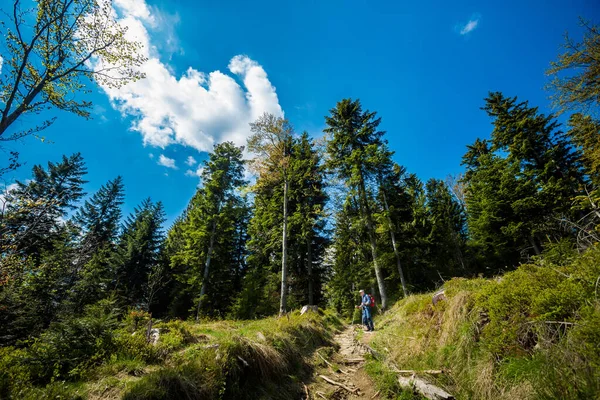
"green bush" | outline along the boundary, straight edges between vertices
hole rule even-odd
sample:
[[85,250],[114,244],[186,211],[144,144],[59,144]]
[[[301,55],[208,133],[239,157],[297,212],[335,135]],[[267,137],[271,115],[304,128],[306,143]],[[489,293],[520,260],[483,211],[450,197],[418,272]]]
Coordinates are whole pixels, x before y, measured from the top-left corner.
[[19,398],[28,386],[31,378],[31,373],[29,367],[25,362],[28,353],[24,350],[11,347],[0,347],[0,399],[12,398]]
[[115,330],[118,325],[118,311],[111,300],[102,300],[96,304],[88,306],[82,316],[66,318],[51,325],[49,329],[38,338],[34,340],[28,350],[31,363],[32,375],[37,382],[47,382],[54,378],[66,379],[79,377],[89,368],[100,363],[112,353],[115,343]]

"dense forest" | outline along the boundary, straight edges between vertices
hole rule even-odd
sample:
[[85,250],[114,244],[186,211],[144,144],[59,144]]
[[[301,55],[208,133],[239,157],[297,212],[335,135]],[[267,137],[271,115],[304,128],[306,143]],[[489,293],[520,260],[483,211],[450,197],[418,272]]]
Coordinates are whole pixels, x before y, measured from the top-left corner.
[[[0,223],[0,347],[26,352],[34,383],[73,378],[110,356],[110,333],[123,318],[147,318],[164,320],[253,319],[285,314],[308,304],[333,309],[343,316],[352,316],[358,289],[363,288],[374,295],[382,312],[407,295],[434,290],[453,277],[494,277],[515,269],[522,263],[543,258],[560,264],[562,257],[596,247],[600,239],[600,121],[596,118],[600,101],[600,28],[583,24],[584,41],[569,44],[548,72],[553,78],[548,88],[558,113],[547,115],[514,93],[491,92],[481,103],[481,112],[487,114],[494,128],[466,147],[462,162],[465,174],[424,181],[400,164],[387,144],[381,116],[357,99],[340,99],[325,115],[323,137],[313,138],[306,132],[296,132],[290,121],[266,113],[248,127],[248,145],[240,147],[231,142],[217,143],[204,162],[200,185],[185,210],[171,226],[165,226],[165,213],[159,199],[146,199],[127,217],[121,211],[127,189],[118,175],[94,193],[85,193],[87,165],[80,154],[67,155],[33,167],[29,179],[10,184],[2,196]],[[80,89],[70,65],[61,65],[40,81],[22,56],[30,49],[43,53],[45,44],[32,44],[31,48],[12,47],[17,56],[4,65],[22,73],[2,89],[3,112],[0,133],[10,140],[31,134],[46,125],[9,137],[11,124],[23,114],[49,105],[84,115],[87,105],[69,102],[66,92]],[[130,67],[141,61],[122,49],[118,56]],[[2,174],[20,167],[16,152]],[[5,376],[0,379],[0,397],[9,393]],[[131,80],[144,78],[126,69]],[[9,39],[18,44],[21,38],[13,32]],[[123,42],[120,49],[136,47]],[[82,48],[70,48],[72,55]]]

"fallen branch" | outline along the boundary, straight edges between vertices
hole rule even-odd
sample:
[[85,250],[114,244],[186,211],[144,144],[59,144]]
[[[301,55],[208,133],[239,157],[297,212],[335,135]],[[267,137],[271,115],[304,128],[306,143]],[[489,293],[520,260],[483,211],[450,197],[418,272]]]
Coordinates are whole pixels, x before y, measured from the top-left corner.
[[378,396],[380,393],[380,391],[377,391],[371,398],[371,400]]
[[310,396],[308,388],[305,384],[303,384],[306,397],[306,400],[310,400]]
[[358,391],[358,389],[352,389],[339,382],[337,382],[323,375],[319,375],[319,377],[323,379],[327,382],[331,384],[342,388],[348,391],[348,392],[356,394]]
[[413,375],[413,376],[409,378],[405,377],[398,377],[398,381],[401,387],[406,390],[416,391],[424,397],[428,399],[435,400],[451,400],[455,398],[452,395],[446,392],[442,389],[425,381],[422,379],[418,378]]
[[381,353],[378,352],[369,346],[363,343],[356,341],[355,341],[357,345],[361,347],[371,354],[375,359],[380,360],[382,359],[382,357]]
[[327,400],[327,399],[322,392],[316,392],[318,396],[319,396],[324,399]]
[[394,372],[401,374],[408,374],[412,375],[417,374],[424,374],[435,375],[444,374],[444,370],[395,370]]
[[320,354],[317,350],[316,353],[332,370],[336,370],[332,367],[334,366],[329,362],[321,355]]
[[345,359],[344,362],[346,364],[355,364],[360,363],[365,361],[365,359],[363,358],[354,358],[352,359]]

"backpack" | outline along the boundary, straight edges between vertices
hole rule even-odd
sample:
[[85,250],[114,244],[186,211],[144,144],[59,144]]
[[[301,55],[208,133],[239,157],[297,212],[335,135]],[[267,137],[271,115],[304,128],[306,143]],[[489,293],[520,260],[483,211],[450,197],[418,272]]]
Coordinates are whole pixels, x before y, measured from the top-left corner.
[[369,294],[370,300],[370,304],[368,305],[372,308],[374,308],[376,304],[374,296],[370,295]]

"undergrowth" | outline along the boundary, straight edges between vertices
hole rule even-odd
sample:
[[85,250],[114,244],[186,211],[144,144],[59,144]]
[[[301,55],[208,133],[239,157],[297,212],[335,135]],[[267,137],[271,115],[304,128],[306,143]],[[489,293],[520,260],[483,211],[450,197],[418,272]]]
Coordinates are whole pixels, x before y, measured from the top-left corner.
[[[600,398],[600,309],[598,281],[600,276],[600,250],[593,249],[566,262],[554,263],[541,259],[495,279],[453,279],[445,284],[445,299],[433,306],[431,294],[413,295],[399,302],[387,313],[378,320],[378,333],[371,344],[386,356],[386,363],[408,370],[443,369],[448,372],[432,380],[459,398],[468,399],[585,399]],[[382,378],[386,379],[384,373],[374,373]]]
[[[86,399],[114,399],[121,398],[130,400],[179,399],[281,399],[297,398],[303,391],[301,381],[311,375],[310,356],[316,348],[331,344],[333,332],[343,326],[337,316],[329,312],[309,313],[302,316],[295,312],[281,318],[269,318],[253,321],[219,321],[196,323],[181,321],[158,322],[153,326],[160,330],[160,338],[155,345],[147,343],[145,334],[147,319],[133,312],[118,323],[111,310],[104,304],[104,308],[91,310],[100,320],[109,322],[104,330],[98,321],[90,322],[91,313],[68,326],[55,327],[26,348],[0,348],[0,399]],[[69,340],[76,334],[84,339],[79,347]]]

